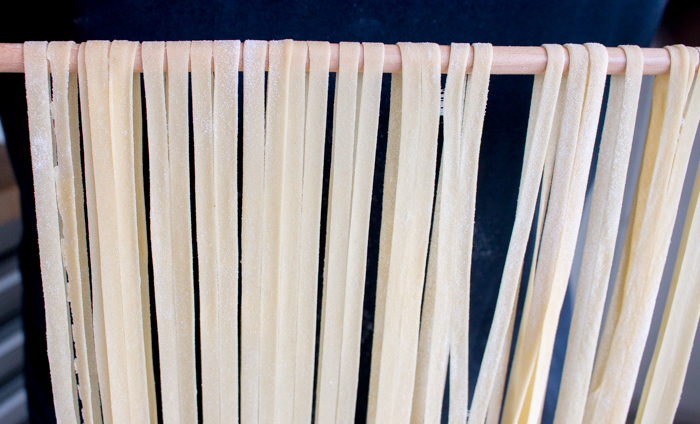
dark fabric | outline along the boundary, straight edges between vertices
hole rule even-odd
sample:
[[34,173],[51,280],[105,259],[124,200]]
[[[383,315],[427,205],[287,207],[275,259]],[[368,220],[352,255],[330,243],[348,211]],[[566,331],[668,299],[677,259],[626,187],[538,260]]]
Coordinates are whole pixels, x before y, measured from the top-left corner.
[[[305,40],[398,42],[402,41],[448,43],[455,42],[489,42],[495,45],[539,45],[545,43],[571,43],[599,42],[609,46],[624,44],[649,45],[662,15],[666,0],[595,0],[431,1],[337,2],[315,1],[289,1],[269,2],[154,0],[130,1],[105,0],[60,3],[44,1],[9,5],[10,13],[5,13],[1,41],[72,39],[79,41],[90,39],[169,40],[190,39],[273,39],[290,38]],[[485,119],[479,171],[473,254],[470,331],[470,393],[473,390],[491,323],[515,212],[533,78],[529,76],[493,76]],[[0,114],[7,133],[8,144],[21,189],[26,232],[21,254],[25,286],[25,329],[27,333],[27,381],[33,422],[49,422],[53,412],[46,361],[42,295],[38,264],[33,198],[22,77],[2,75],[0,79]],[[383,172],[387,131],[389,75],[384,80],[371,219],[361,363],[356,422],[364,422],[368,385],[381,210]],[[562,312],[562,322],[552,364],[552,378],[542,422],[551,422],[566,341],[572,303],[569,295]],[[330,138],[326,146],[326,176],[329,169]],[[39,13],[40,19],[29,19],[28,11]]]

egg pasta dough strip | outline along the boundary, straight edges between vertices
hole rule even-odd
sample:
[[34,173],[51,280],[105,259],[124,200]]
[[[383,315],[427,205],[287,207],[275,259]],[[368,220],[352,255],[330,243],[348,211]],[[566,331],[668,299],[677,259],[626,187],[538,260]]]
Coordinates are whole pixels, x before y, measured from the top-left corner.
[[82,418],[87,423],[100,422],[99,415],[100,409],[91,314],[90,289],[87,265],[87,253],[80,158],[78,112],[77,74],[69,73],[68,66],[73,42],[53,42],[48,45],[47,56],[51,66],[53,97],[53,111],[57,164],[55,171],[58,210],[62,224],[62,234],[61,238],[63,261],[68,281],[67,290],[72,318],[72,331],[76,354],[76,366],[79,384],[78,388],[82,404]]
[[111,138],[111,123],[109,99],[109,57],[110,43],[105,41],[90,41],[86,43],[85,54],[88,94],[88,104],[90,116],[92,151],[95,176],[96,199],[100,248],[100,262],[106,340],[109,371],[110,395],[113,422],[118,424],[131,422],[127,353],[123,315],[123,296],[121,286],[117,207],[113,156]]
[[377,274],[372,355],[367,413],[367,423],[376,423],[377,406],[380,374],[380,360],[384,344],[383,340],[386,317],[387,289],[393,232],[399,157],[402,99],[402,73],[394,73],[391,77],[390,110],[384,177],[382,207],[382,216],[380,234],[378,270]]
[[259,390],[261,366],[260,359],[261,293],[262,229],[265,155],[265,64],[268,47],[268,41],[253,41],[249,40],[244,43],[243,100],[243,181],[241,228],[241,274],[242,279],[241,302],[241,422],[257,423],[260,405]]
[[522,173],[515,220],[493,321],[491,327],[468,419],[468,424],[480,424],[484,422],[489,405],[500,363],[509,360],[504,351],[509,326],[516,302],[523,262],[535,209],[537,193],[540,183],[554,117],[554,112],[563,72],[564,51],[562,46],[554,45],[545,45],[549,57],[545,74],[535,76]]
[[279,285],[277,295],[278,308],[277,323],[277,360],[275,381],[275,418],[277,422],[292,422],[294,418],[295,372],[297,345],[297,316],[300,263],[300,238],[304,143],[304,123],[306,108],[306,73],[305,69],[308,56],[308,48],[306,43],[301,41],[293,41],[289,73],[287,130],[284,142],[283,181],[280,227],[280,264]]
[[320,226],[322,197],[324,152],[325,142],[330,52],[330,44],[326,42],[308,42],[309,70],[307,75],[306,112],[304,135],[304,161],[301,206],[300,251],[300,260],[297,319],[297,335],[294,396],[294,424],[305,424],[311,422],[313,392],[316,332],[316,321],[319,262]]
[[468,78],[465,108],[460,145],[459,185],[461,189],[458,198],[456,242],[453,260],[457,271],[455,281],[450,329],[450,402],[449,423],[463,423],[467,421],[468,407],[469,334],[468,336],[471,268],[479,156],[490,78],[493,50],[491,44],[475,43],[473,47],[474,51],[474,64],[472,73]]
[[339,70],[336,77],[336,89],[334,105],[332,153],[327,219],[326,250],[324,265],[324,281],[322,299],[321,335],[319,347],[316,420],[320,422],[335,422],[338,399],[345,299],[345,287],[347,271],[348,241],[350,230],[350,216],[352,201],[352,182],[356,124],[358,85],[358,66],[360,50],[360,43],[340,43]]
[[53,141],[50,102],[47,42],[26,42],[24,48],[25,82],[26,86],[32,166],[42,282],[46,315],[46,325],[48,356],[51,373],[51,381],[57,423],[79,423],[80,419],[73,362],[73,354],[69,312],[61,254],[59,220],[57,212],[56,189],[54,174]]
[[148,128],[150,204],[150,236],[153,261],[154,289],[158,327],[159,362],[163,419],[165,423],[179,423],[181,414],[177,344],[177,330],[175,306],[172,241],[172,224],[169,150],[167,136],[167,122],[165,88],[163,65],[165,53],[165,42],[143,42],[142,47],[143,72]]
[[291,63],[293,44],[292,40],[269,42],[269,62],[265,137],[263,214],[262,233],[261,297],[260,392],[260,411],[259,422],[263,424],[271,423],[276,419],[274,407],[276,384],[278,309],[278,295],[280,276],[280,236],[281,228],[285,143],[288,125],[288,111],[289,75]]
[[139,255],[134,152],[133,103],[133,64],[135,57],[137,43],[116,41],[110,46],[109,61],[109,98],[111,133],[111,146],[114,164],[114,189],[117,217],[119,264],[120,272],[123,312],[121,317],[124,329],[124,339],[126,344],[128,388],[131,420],[145,423],[151,420],[146,359],[142,301],[142,284],[149,284],[141,279]]
[[632,224],[628,230],[617,280],[596,360],[583,422],[594,422],[604,417],[612,422],[625,422],[646,339],[670,238],[688,160],[689,150],[677,142],[686,101],[691,58],[685,47],[668,47],[671,56],[672,66],[670,75],[657,76],[655,81],[650,122],[640,174],[635,195]]
[[90,272],[90,278],[92,297],[92,312],[96,362],[101,405],[102,419],[105,424],[112,424],[112,418],[109,375],[105,329],[101,271],[100,249],[95,184],[95,175],[93,163],[90,116],[88,108],[87,74],[85,56],[86,43],[80,43],[78,57],[78,74],[82,138],[82,148],[84,168],[85,196],[87,215],[87,232],[89,244]]
[[238,365],[238,316],[239,312],[238,285],[239,280],[238,211],[238,74],[240,59],[240,41],[215,41],[213,45],[214,70],[215,74],[213,100],[214,183],[216,212],[215,219],[217,234],[215,247],[216,257],[217,319],[218,324],[216,342],[217,340],[219,391],[219,420],[224,422],[228,420],[238,421],[239,408],[238,401],[239,374]]
[[455,222],[459,191],[459,154],[461,129],[463,120],[466,79],[466,68],[471,48],[469,44],[453,44],[450,49],[450,60],[444,95],[443,121],[444,125],[444,139],[429,252],[428,265],[422,311],[411,419],[411,423],[439,422],[442,412],[442,406],[449,353],[449,329],[453,291],[452,287],[456,283],[453,271],[452,254],[454,247]]
[[611,77],[610,91],[592,195],[591,208],[578,283],[555,419],[556,424],[579,423],[583,420],[584,408],[593,365],[615,246],[633,137],[642,79],[643,58],[641,50],[638,46],[622,46],[626,54],[627,64],[625,75]]
[[194,298],[192,240],[190,196],[189,114],[188,93],[189,83],[190,41],[170,41],[166,43],[167,62],[166,97],[167,103],[168,143],[170,162],[171,220],[175,310],[180,400],[180,419],[185,422],[195,422],[197,418],[197,389],[195,355]]
[[352,178],[352,204],[350,213],[345,300],[343,321],[341,355],[336,423],[349,423],[354,422],[360,361],[363,307],[370,219],[375,158],[383,72],[384,52],[384,45],[380,43],[363,43],[364,61],[363,73],[359,74],[356,125]]

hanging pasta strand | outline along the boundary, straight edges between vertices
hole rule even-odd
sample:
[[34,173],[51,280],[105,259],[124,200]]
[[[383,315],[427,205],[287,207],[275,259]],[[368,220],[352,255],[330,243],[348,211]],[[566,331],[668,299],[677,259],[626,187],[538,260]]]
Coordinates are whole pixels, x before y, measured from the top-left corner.
[[308,42],[309,67],[306,97],[306,112],[304,134],[304,147],[302,195],[301,201],[300,254],[297,319],[297,341],[294,395],[294,423],[303,424],[311,422],[313,394],[314,368],[316,340],[316,315],[319,257],[321,206],[322,201],[323,171],[330,54],[330,44],[326,42]]
[[450,48],[450,61],[445,88],[443,120],[444,124],[444,138],[429,253],[420,329],[416,371],[416,381],[414,391],[411,418],[411,423],[436,423],[440,421],[449,353],[449,328],[453,291],[452,286],[456,283],[452,253],[455,246],[455,223],[457,215],[457,199],[459,195],[459,172],[461,124],[463,120],[467,62],[471,48],[469,44],[457,44],[453,43]]
[[509,337],[508,329],[514,312],[526,247],[536,204],[536,195],[540,183],[554,117],[554,110],[562,78],[564,57],[563,47],[556,45],[545,45],[548,55],[547,67],[544,75],[535,76],[523,165],[515,220],[495,312],[483,358],[468,420],[468,424],[480,424],[484,422],[494,388],[496,378],[502,361],[509,362],[504,349]]
[[238,184],[237,180],[238,166],[238,74],[240,59],[240,41],[215,41],[213,45],[214,70],[215,74],[213,99],[214,147],[214,174],[216,241],[215,245],[216,259],[217,320],[218,324],[216,339],[218,355],[219,405],[220,421],[238,421],[239,408],[238,401],[239,374],[238,367],[238,283],[239,279],[238,264],[239,257],[238,234]]
[[341,360],[340,365],[338,403],[336,418],[336,423],[350,423],[355,421],[354,411],[356,406],[362,327],[363,307],[372,192],[381,92],[384,56],[384,45],[380,43],[363,43],[364,57],[363,73],[359,75],[356,126],[352,179],[352,199],[348,244],[347,269],[345,299],[342,333]]
[[40,262],[46,315],[46,328],[48,355],[57,423],[80,423],[80,417],[73,364],[73,354],[69,312],[61,255],[59,220],[54,179],[54,162],[48,67],[46,42],[26,42],[24,46],[25,81],[27,92],[28,116],[35,201],[37,217],[37,230],[39,245]]
[[173,284],[175,296],[175,310],[180,401],[180,417],[183,422],[195,422],[197,418],[197,389],[195,355],[194,298],[191,213],[190,202],[189,110],[188,98],[190,51],[191,42],[185,41],[166,43],[168,69],[166,87],[168,135],[168,144],[170,163],[169,172],[171,195],[170,194],[172,220],[171,226],[173,257]]
[[402,73],[393,73],[392,77],[390,99],[390,112],[385,167],[382,206],[382,217],[380,234],[379,259],[376,289],[372,357],[370,375],[370,381],[367,411],[367,423],[376,423],[381,357],[384,346],[384,328],[386,317],[387,296],[389,269],[394,229],[394,215],[396,203],[396,195],[400,146],[402,98]]
[[148,422],[155,418],[150,411],[151,403],[149,397],[142,301],[142,284],[148,284],[148,281],[142,281],[139,256],[134,150],[133,107],[133,65],[137,43],[116,41],[110,46],[109,67],[109,97],[112,151],[114,163],[114,176],[118,233],[119,259],[123,314],[121,318],[124,326],[124,339],[126,343],[127,367],[127,375],[131,421]]
[[85,55],[88,96],[88,104],[90,115],[92,150],[94,169],[96,200],[100,249],[100,262],[105,330],[109,372],[110,395],[113,423],[127,423],[131,421],[127,360],[123,318],[123,297],[121,288],[118,231],[118,219],[116,209],[114,166],[111,138],[111,127],[109,97],[109,42],[91,41],[86,44]]
[[215,225],[214,154],[212,103],[212,57],[213,41],[194,41],[191,46],[190,55],[191,68],[193,129],[194,141],[195,185],[197,250],[199,294],[199,305],[202,369],[201,373],[202,383],[202,407],[204,420],[213,423],[219,422],[220,414],[219,366],[218,337],[216,270],[216,245],[217,233]]
[[[700,315],[700,291],[700,276],[697,259],[700,255],[700,237],[698,200],[700,192],[700,172],[697,172],[674,272],[663,318],[651,364],[649,368],[635,423],[669,423],[673,421],[680,397]],[[696,73],[679,138],[679,144],[691,144],[695,137],[700,119],[700,87]]]
[[421,303],[432,209],[435,175],[436,146],[440,104],[439,51],[437,45],[401,43],[402,63],[402,112],[400,135],[400,148],[394,216],[394,223],[383,326],[381,358],[372,358],[380,361],[378,380],[376,422],[406,422],[410,420],[412,395],[414,387]]
[[603,312],[614,251],[632,142],[642,79],[643,58],[641,50],[638,46],[622,46],[626,55],[627,65],[625,75],[611,77],[610,91],[597,165],[581,269],[578,279],[577,289],[555,418],[556,424],[579,423],[583,420],[584,409]]
[[265,148],[265,62],[269,44],[265,41],[253,41],[249,40],[244,43],[243,156],[243,184],[241,222],[241,281],[241,421],[247,423],[258,423],[260,403],[259,393],[261,366],[261,295],[262,227],[261,222],[263,215]]
[[89,280],[87,266],[87,252],[80,158],[78,110],[77,75],[69,73],[68,66],[73,42],[53,42],[48,45],[47,56],[51,66],[53,97],[53,116],[56,145],[56,175],[57,205],[62,224],[61,247],[67,279],[67,290],[72,318],[72,331],[76,354],[76,365],[79,384],[78,389],[82,404],[82,418],[86,423],[101,422],[92,323]]
[[87,234],[89,243],[90,273],[90,284],[92,295],[92,313],[96,363],[102,419],[105,424],[112,424],[110,389],[105,330],[102,288],[99,237],[95,188],[95,175],[93,166],[92,145],[90,131],[90,114],[88,110],[87,77],[85,54],[86,43],[81,43],[79,48],[78,61],[78,74],[81,122],[85,188],[85,207],[88,216],[87,223]]
[[147,42],[142,44],[142,58],[144,70],[144,84],[146,100],[150,176],[150,235],[153,260],[154,286],[158,331],[159,363],[164,423],[180,423],[181,409],[179,383],[179,371],[177,349],[177,331],[173,267],[170,168],[168,141],[164,75],[163,66],[165,51],[165,42]]
[[151,422],[157,422],[157,409],[152,341],[150,292],[148,238],[146,220],[143,150],[143,111],[141,95],[141,76],[134,72],[133,95],[134,160],[136,203],[136,211],[138,238],[138,254],[141,282],[141,300],[144,343],[146,362],[146,374],[149,406]]
[[269,47],[269,66],[267,96],[264,171],[263,219],[262,228],[261,301],[261,330],[260,359],[261,363],[260,384],[260,412],[259,421],[263,424],[275,422],[276,367],[280,365],[277,360],[279,353],[277,342],[279,303],[278,297],[280,278],[280,240],[282,209],[285,144],[287,135],[289,106],[288,102],[290,69],[293,49],[293,40],[271,41]]
[[457,197],[458,201],[454,266],[457,272],[455,281],[450,328],[451,332],[450,361],[450,408],[449,423],[463,423],[467,421],[468,403],[469,337],[468,333],[472,250],[479,156],[483,124],[487,100],[493,51],[491,44],[475,43],[473,72],[468,81],[464,118],[462,125],[460,145],[459,185],[462,189]]
[[672,46],[667,48],[671,56],[671,75],[656,76],[650,121],[634,203],[617,278],[596,359],[584,416],[584,422],[599,422],[603,419],[610,422],[625,422],[649,328],[677,209],[692,142],[684,145],[678,139],[690,84],[691,58],[685,46]]
[[288,114],[287,132],[284,142],[283,187],[281,204],[282,212],[280,223],[280,272],[278,293],[277,340],[277,362],[276,369],[275,416],[276,422],[292,422],[294,418],[294,392],[296,370],[298,293],[300,270],[300,246],[301,212],[304,147],[304,120],[306,112],[306,74],[305,69],[308,56],[308,48],[306,42],[294,41],[289,72]]
[[324,265],[324,279],[318,365],[318,376],[315,419],[321,422],[335,422],[338,400],[344,313],[348,250],[348,238],[350,231],[350,217],[352,201],[352,183],[355,141],[358,85],[358,65],[360,50],[360,43],[340,43],[339,69],[336,80],[336,89],[334,107],[333,141],[327,219],[326,251]]

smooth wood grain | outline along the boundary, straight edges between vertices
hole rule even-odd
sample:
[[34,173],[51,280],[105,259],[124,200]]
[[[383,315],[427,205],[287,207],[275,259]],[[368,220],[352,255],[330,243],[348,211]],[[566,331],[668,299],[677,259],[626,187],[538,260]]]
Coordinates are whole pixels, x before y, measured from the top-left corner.
[[[548,60],[544,47],[493,46],[493,64],[491,74],[517,75],[543,74]],[[24,73],[23,56],[23,45],[19,43],[0,43],[0,73]],[[644,75],[651,75],[667,74],[670,68],[670,58],[666,49],[660,48],[643,48],[644,60]],[[609,60],[607,73],[611,75],[625,74],[626,58],[622,49],[618,47],[607,47]],[[401,72],[401,55],[397,45],[386,45],[383,72],[388,73]],[[330,71],[337,72],[339,60],[339,44],[331,44]],[[441,56],[441,72],[446,74],[449,61],[450,46],[440,46]],[[77,72],[78,44],[72,48],[70,67],[70,72]],[[141,45],[137,49],[134,67],[134,72],[142,72]],[[467,64],[467,73],[471,73],[473,65],[472,54]],[[363,54],[361,49],[358,67],[363,70],[364,64]],[[241,45],[240,70],[243,71],[243,42]],[[568,53],[565,60],[564,72],[568,73]],[[163,66],[167,71],[167,57]]]

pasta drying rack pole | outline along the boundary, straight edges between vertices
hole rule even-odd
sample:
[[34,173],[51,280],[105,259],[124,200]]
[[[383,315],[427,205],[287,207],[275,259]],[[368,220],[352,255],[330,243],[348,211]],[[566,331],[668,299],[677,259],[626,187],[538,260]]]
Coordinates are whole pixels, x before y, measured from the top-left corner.
[[[547,61],[546,50],[542,47],[513,47],[493,46],[493,55],[492,74],[500,74],[523,75],[544,73]],[[23,56],[23,43],[0,43],[0,73],[24,73]],[[670,57],[668,51],[662,48],[643,48],[644,60],[644,75],[654,75],[668,73],[670,68]],[[385,57],[383,69],[385,73],[401,72],[401,57],[398,45],[385,45]],[[608,47],[609,60],[607,74],[623,74],[626,66],[626,58],[622,49],[617,47]],[[338,70],[339,56],[339,44],[331,44],[330,71],[334,72]],[[446,74],[449,61],[450,46],[440,46],[442,72]],[[70,68],[72,72],[77,72],[78,44],[72,50]],[[142,65],[139,45],[134,66],[134,72],[142,72]],[[467,67],[467,73],[471,72],[474,57],[470,55]],[[361,53],[359,64],[359,69],[363,68],[363,58]],[[565,73],[568,68],[568,55],[565,64]],[[243,53],[241,55],[241,71],[243,66]],[[165,65],[167,69],[167,57]]]

